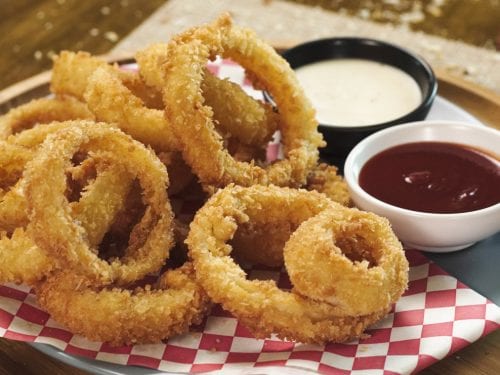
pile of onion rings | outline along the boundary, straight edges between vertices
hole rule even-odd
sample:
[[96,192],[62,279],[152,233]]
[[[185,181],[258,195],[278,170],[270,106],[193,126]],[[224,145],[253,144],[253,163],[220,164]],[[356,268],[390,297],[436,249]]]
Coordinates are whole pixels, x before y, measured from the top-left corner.
[[[353,208],[345,182],[335,166],[319,163],[319,147],[325,146],[315,119],[315,112],[286,61],[251,31],[234,25],[226,13],[212,23],[187,30],[167,42],[152,45],[136,53],[138,70],[126,70],[84,52],[61,52],[54,60],[51,85],[52,97],[32,100],[0,117],[0,281],[32,285],[42,308],[71,332],[114,345],[156,343],[182,333],[203,320],[213,303],[219,303],[260,339],[276,333],[280,338],[310,343],[340,342],[361,336],[369,325],[384,317],[404,291],[408,280],[408,265],[401,246],[386,220]],[[206,63],[218,56],[241,64],[254,87],[271,92],[277,108],[249,96],[239,85],[211,74]],[[287,270],[293,289],[281,291],[273,280],[249,280],[238,262],[257,264]],[[284,157],[274,160],[265,158],[271,140],[279,138]],[[182,209],[189,200],[191,210]]]
[[[408,265],[400,244],[384,219],[336,204],[323,195],[315,192],[270,186],[255,185],[247,188],[231,185],[215,193],[197,213],[192,223],[187,242],[195,266],[197,279],[214,302],[219,303],[247,326],[256,337],[267,337],[273,333],[284,339],[290,339],[308,343],[341,342],[361,335],[367,325],[372,324],[385,314],[406,289]],[[234,248],[228,243],[238,230],[239,225],[248,223],[267,224],[282,231],[281,222],[288,222],[294,230],[284,247],[284,263],[295,289],[289,292],[280,290],[272,280],[249,280],[245,278],[245,273],[230,255]],[[330,232],[318,238],[318,232],[324,228],[317,223],[335,226],[348,233],[347,224],[356,228],[359,238],[346,236],[341,238],[349,242],[347,246],[337,241],[337,252],[318,247],[317,243],[334,241]],[[334,262],[324,262],[328,260],[339,258],[344,267],[335,267]],[[366,222],[349,220],[362,215]],[[320,229],[307,236],[312,226]],[[374,263],[373,268],[368,267],[366,258]],[[350,253],[357,254],[358,260],[354,260]],[[390,263],[396,260],[397,264],[393,269]],[[369,299],[360,305],[357,300]],[[369,289],[363,288],[373,282]]]

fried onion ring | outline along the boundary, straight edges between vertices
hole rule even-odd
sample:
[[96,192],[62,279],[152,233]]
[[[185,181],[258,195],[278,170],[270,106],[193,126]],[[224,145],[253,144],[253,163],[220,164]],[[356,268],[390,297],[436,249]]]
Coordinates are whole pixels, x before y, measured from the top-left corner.
[[[283,220],[259,222],[254,220],[239,226],[231,242],[234,249],[234,253],[237,258],[254,264],[259,264],[271,267],[281,266],[284,264],[283,253],[284,245],[296,228],[290,222],[282,221]],[[314,190],[324,194],[333,201],[346,206],[351,204],[350,197],[347,186],[343,178],[336,173],[338,168],[322,163],[309,172],[306,186],[307,190]],[[256,249],[262,249],[262,251],[256,251]]]
[[147,286],[130,290],[103,285],[99,286],[87,279],[83,279],[71,271],[63,271],[49,278],[35,288],[38,302],[55,319],[74,333],[82,335],[91,340],[109,342],[112,346],[146,343],[157,343],[174,335],[187,332],[191,325],[200,323],[211,303],[205,293],[196,282],[192,265],[187,263],[180,268],[163,273],[156,286]]
[[[6,282],[23,283],[32,285],[52,271],[59,267],[59,262],[35,245],[31,238],[29,222],[27,215],[27,202],[23,190],[24,181],[21,177],[14,185],[10,187],[0,200],[0,282]],[[120,165],[114,166],[102,165],[92,157],[91,161],[97,169],[94,181],[88,186],[78,201],[69,203],[75,220],[79,221],[88,234],[89,243],[96,246],[100,243],[118,211],[122,205],[130,186],[130,177]],[[15,159],[20,155],[25,157],[18,166],[19,170],[24,170],[25,165],[33,156],[34,150],[10,144],[3,143],[3,151],[15,151],[15,153],[4,152],[0,154],[4,157],[10,155]],[[34,128],[10,137],[9,140],[32,133],[38,133],[38,129],[43,128],[45,134],[46,129],[59,130],[65,127],[49,125]],[[109,190],[109,186],[113,186],[113,194],[103,194],[104,190]],[[2,159],[0,166],[1,171],[9,160]],[[75,167],[73,173],[77,174],[82,171],[80,167]],[[107,199],[104,206],[101,201],[104,195]],[[28,137],[32,142],[34,137]]]
[[[211,74],[208,70],[204,69],[204,79],[201,87],[207,103],[213,110],[217,129],[224,135],[235,138],[240,142],[246,145],[263,148],[268,143],[278,126],[278,117],[274,112],[271,106],[260,101],[255,100],[245,93],[240,86],[225,79],[220,79]],[[167,44],[158,43],[151,45],[145,49],[137,52],[136,57],[141,75],[146,82],[161,92],[162,87],[159,83],[162,77],[161,70],[157,68],[157,64],[161,64],[169,60],[169,48]]]
[[96,69],[90,76],[83,96],[89,108],[95,115],[97,120],[116,124],[123,131],[144,144],[152,146],[157,151],[176,151],[180,147],[176,137],[172,133],[171,128],[166,121],[162,110],[147,108],[140,99],[131,92],[122,82],[115,69],[107,65],[105,65]]
[[55,121],[61,121],[81,119],[90,120],[94,120],[94,115],[90,112],[85,104],[71,97],[63,96],[61,97],[36,99],[10,110],[8,113],[0,117],[0,139],[5,139],[11,135],[33,127],[37,124],[49,123]]
[[408,281],[408,263],[401,245],[392,230],[388,220],[374,214],[353,209],[326,209],[317,215],[302,223],[286,243],[284,250],[284,257],[287,270],[295,292],[313,299],[339,306],[350,315],[363,315],[386,308],[396,301],[406,289]]
[[[123,284],[139,279],[152,272],[158,271],[165,262],[173,240],[172,225],[172,212],[166,193],[168,178],[165,168],[153,152],[115,128],[90,122],[70,123],[69,129],[49,135],[37,152],[36,156],[28,165],[24,174],[26,196],[29,204],[32,235],[36,244],[50,255],[71,267],[77,266],[81,272],[95,279]],[[88,233],[70,213],[70,205],[64,195],[66,188],[66,171],[71,165],[71,159],[77,151],[94,152],[111,164],[122,165],[129,175],[138,180],[144,192],[143,196],[147,207],[144,215],[131,234],[131,244],[122,258],[114,259],[109,263],[99,258],[92,249],[88,239]],[[103,196],[103,203],[107,200]]]
[[93,56],[86,52],[81,52],[62,51],[59,55],[55,57],[52,71],[51,86],[51,91],[57,94],[61,94],[73,96],[82,101],[84,100],[84,94],[87,87],[88,80],[93,73],[99,68],[111,67],[119,77],[123,84],[144,102],[148,107],[160,109],[162,106],[161,95],[157,95],[157,92],[148,87],[136,72],[122,70],[116,65],[110,65],[103,59]]
[[[274,184],[284,186],[299,186],[305,184],[308,171],[315,165],[318,159],[318,147],[324,145],[321,134],[317,130],[317,123],[314,110],[303,92],[288,63],[269,46],[256,37],[251,31],[232,26],[231,19],[226,15],[216,21],[217,31],[213,33],[213,25],[201,27],[195,32],[196,38],[191,40],[192,31],[183,40],[182,36],[169,43],[169,59],[165,62],[158,58],[158,67],[163,73],[156,85],[163,88],[163,95],[166,108],[166,115],[181,143],[184,158],[191,167],[202,183],[221,187],[231,183],[247,186],[257,183],[262,184]],[[246,163],[235,160],[223,146],[222,141],[215,128],[212,108],[206,105],[201,88],[206,61],[217,54],[230,58],[255,74],[263,85],[273,96],[278,106],[280,114],[280,127],[285,158],[263,168],[252,163]]]
[[230,256],[232,248],[226,243],[231,239],[239,224],[254,220],[256,218],[282,219],[297,225],[328,207],[344,209],[343,207],[332,202],[320,193],[271,186],[267,187],[257,185],[247,188],[231,185],[216,193],[197,213],[193,222],[186,242],[195,267],[197,279],[214,302],[219,303],[247,326],[257,338],[264,338],[275,332],[280,338],[296,340],[306,343],[342,342],[354,337],[359,337],[367,326],[384,316],[388,309],[383,309],[364,316],[347,316],[342,310],[327,303],[312,300],[295,293],[280,290],[273,280],[247,280],[243,271]]
[[265,148],[271,139],[278,127],[278,116],[270,105],[253,99],[247,95],[239,85],[226,79],[219,79],[206,70],[201,88],[207,105],[213,108],[217,129],[226,135],[235,137],[240,142],[246,145]]

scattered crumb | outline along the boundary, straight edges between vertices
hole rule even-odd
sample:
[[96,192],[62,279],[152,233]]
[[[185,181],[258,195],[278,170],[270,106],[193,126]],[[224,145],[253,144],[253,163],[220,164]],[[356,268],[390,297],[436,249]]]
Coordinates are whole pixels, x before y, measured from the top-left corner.
[[442,50],[442,46],[436,43],[434,43],[427,41],[422,40],[421,45],[427,50],[433,52],[441,52]]
[[125,7],[127,7],[129,5],[128,0],[121,0],[120,2],[120,6]]
[[430,4],[426,6],[426,11],[430,14],[435,17],[440,17],[442,14],[442,9],[439,7],[432,4]]
[[105,39],[111,42],[117,42],[119,38],[118,34],[116,32],[112,31],[109,31],[105,33],[104,36]]
[[46,55],[48,59],[52,60],[56,57],[56,53],[52,50],[48,51]]
[[56,0],[56,1],[58,5],[62,5],[65,4],[66,0]]
[[95,28],[92,28],[89,32],[90,35],[94,37],[98,36],[100,32],[99,29]]
[[36,18],[40,20],[43,20],[45,17],[45,13],[42,11],[40,11],[36,13]]
[[400,18],[402,23],[418,23],[422,22],[425,18],[425,14],[421,11],[420,3],[416,3],[411,11],[406,13],[401,14]]
[[41,51],[38,50],[34,52],[34,56],[35,60],[41,60],[43,56],[43,55]]
[[444,5],[447,1],[448,0],[432,0],[432,4],[435,6],[440,7]]
[[104,15],[109,15],[111,13],[111,9],[107,6],[103,6],[100,10],[101,14]]
[[49,30],[53,29],[53,24],[50,22],[46,22],[44,25],[45,30]]
[[477,73],[477,68],[474,66],[469,66],[465,67],[464,75],[465,74],[466,75],[473,75]]
[[363,8],[358,12],[358,16],[363,19],[369,19],[371,14],[369,10],[365,8]]
[[459,65],[454,64],[450,64],[445,67],[446,71],[447,71],[453,74],[461,76],[465,75],[465,73],[466,69],[463,67]]
[[390,5],[399,6],[400,4],[400,0],[383,0],[384,3]]

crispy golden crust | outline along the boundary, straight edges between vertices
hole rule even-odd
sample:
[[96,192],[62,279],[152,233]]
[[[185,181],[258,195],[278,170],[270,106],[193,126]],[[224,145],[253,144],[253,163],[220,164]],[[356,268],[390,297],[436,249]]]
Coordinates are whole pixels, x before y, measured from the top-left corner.
[[0,117],[0,139],[5,139],[11,135],[33,127],[38,124],[43,124],[55,121],[61,121],[81,119],[88,120],[93,120],[94,116],[89,110],[85,104],[74,98],[66,96],[61,97],[36,99],[10,110],[8,113]]
[[408,262],[405,257],[403,248],[393,232],[387,219],[378,216],[374,214],[353,209],[337,208],[325,210],[301,224],[286,243],[284,253],[286,267],[295,292],[313,299],[339,306],[349,315],[362,315],[388,308],[402,295],[408,284]]
[[[12,282],[32,285],[60,266],[57,258],[53,258],[34,243],[30,235],[31,231],[27,213],[27,201],[23,192],[24,180],[20,179],[0,200],[0,282]],[[100,244],[104,236],[124,202],[130,186],[130,175],[120,166],[102,165],[94,158],[90,159],[92,165],[97,167],[97,176],[86,187],[78,201],[71,202],[69,206],[73,217],[80,223],[87,233],[89,243],[94,247]],[[74,167],[73,174],[77,180],[81,167]],[[113,185],[113,194],[104,194]],[[102,196],[107,196],[106,205],[102,203]]]
[[[308,171],[316,164],[318,157],[318,147],[323,145],[322,137],[318,131],[313,109],[303,93],[289,65],[269,46],[260,40],[250,31],[232,26],[230,18],[224,16],[212,24],[189,31],[173,39],[168,46],[168,53],[158,56],[153,53],[146,59],[147,63],[143,64],[142,69],[154,69],[156,73],[152,74],[150,78],[158,88],[162,88],[166,111],[166,116],[180,141],[184,157],[203,184],[221,187],[233,182],[240,185],[265,184],[275,184],[285,186],[299,186],[305,184]],[[205,65],[208,59],[217,54],[231,58],[247,69],[251,69],[260,78],[277,102],[280,114],[279,125],[285,151],[285,159],[263,168],[252,163],[240,162],[230,155],[215,127],[213,109],[207,105],[201,86],[205,75]]]
[[33,150],[18,146],[0,140],[0,178],[2,194],[0,197],[0,231],[4,231],[11,234],[15,228],[25,226],[28,222],[26,211],[26,202],[23,196],[20,181],[26,163],[33,158]]
[[[268,104],[257,101],[247,95],[241,87],[225,79],[217,78],[204,68],[204,78],[201,86],[206,103],[212,108],[216,127],[219,133],[226,139],[233,139],[244,145],[257,147],[263,150],[278,127],[278,116]],[[144,50],[139,51],[136,55],[140,73],[146,82],[161,92],[162,72],[158,66],[169,60],[169,48],[167,44],[156,43],[149,46]]]
[[[286,242],[297,227],[286,221],[280,220],[271,222],[269,221],[261,222],[255,221],[245,223],[239,226],[231,242],[234,249],[234,255],[239,259],[249,262],[263,265],[271,267],[281,266],[284,264],[283,253],[283,249]],[[308,176],[306,189],[311,191],[313,190],[324,194],[334,202],[347,206],[351,204],[350,197],[347,186],[343,178],[337,174],[337,168],[323,163],[312,169]]]
[[359,337],[367,326],[381,318],[387,312],[387,308],[362,316],[351,316],[344,314],[342,310],[327,303],[315,301],[291,292],[280,290],[274,281],[247,280],[243,271],[230,256],[232,249],[227,243],[233,236],[239,224],[255,220],[276,220],[280,218],[296,225],[328,207],[341,207],[318,193],[271,186],[267,187],[258,185],[246,188],[231,185],[217,192],[197,213],[191,225],[187,243],[195,266],[196,277],[213,301],[221,304],[251,330],[256,337],[266,337],[273,333],[284,339],[290,339],[308,343],[323,343],[329,341],[344,341],[354,337]]
[[[17,209],[20,213],[20,217],[14,229],[4,225],[1,230],[5,231],[0,238],[0,281],[20,283],[32,285],[60,266],[59,259],[52,257],[35,245],[30,234],[31,228],[28,222],[26,208],[27,204],[25,196],[20,193],[17,196],[17,202],[2,200],[1,207],[7,211],[15,211],[9,204],[15,204]],[[114,167],[100,172],[95,179],[83,193],[80,201],[70,203],[72,214],[76,221],[80,222],[88,235],[88,241],[93,246],[97,246],[102,240],[123,203],[125,197],[130,185],[130,178],[123,169]],[[102,194],[105,189],[109,190],[109,186],[114,186],[114,194]],[[104,195],[108,198],[104,205],[102,201]],[[24,208],[22,212],[18,209],[19,205]],[[13,226],[13,221],[9,221],[10,225]],[[10,193],[7,197],[13,197]],[[8,237],[7,233],[12,233]]]
[[31,286],[57,268],[57,262],[36,246],[27,232],[26,234],[26,229],[20,227],[15,229],[9,237],[5,232],[0,235],[0,283],[11,282],[20,284],[23,283]]
[[172,134],[172,130],[165,118],[162,110],[147,108],[140,98],[136,96],[123,84],[115,69],[106,65],[96,69],[89,77],[83,96],[89,108],[95,115],[98,121],[116,124],[120,129],[137,140],[152,147],[157,151],[176,151],[180,147],[176,137]]
[[[24,181],[22,174],[26,165],[33,157],[40,144],[48,134],[68,128],[68,123],[53,123],[48,125],[38,126],[14,135],[9,136],[7,142],[0,143],[1,150],[0,167],[4,192],[0,200],[0,232],[2,232],[0,240],[0,282],[7,282],[24,283],[30,285],[44,277],[59,265],[57,259],[51,257],[35,245],[30,236],[30,228],[27,211],[27,202],[24,192]],[[90,166],[96,170],[96,175],[89,185],[84,190],[80,199],[69,204],[70,208],[74,217],[85,229],[88,234],[88,242],[96,247],[101,241],[123,202],[130,185],[130,177],[121,166],[111,166],[94,158],[89,158],[86,164],[72,168],[73,179],[82,181],[87,178],[82,171]],[[114,194],[107,194],[107,200],[104,205],[102,201],[103,192],[109,190],[109,186],[114,186]],[[9,175],[15,179],[9,180]]]
[[309,172],[306,186],[307,190],[314,190],[322,193],[335,202],[345,206],[351,206],[352,204],[347,185],[343,177],[337,174],[337,167],[323,163],[320,163]]
[[229,137],[234,137],[244,144],[265,148],[277,129],[279,117],[270,105],[253,99],[247,95],[239,85],[226,79],[220,79],[216,77],[209,72],[205,70],[203,82],[201,86],[206,105],[210,106],[213,110],[217,129],[225,135]]
[[[71,123],[70,128],[50,135],[39,149],[36,156],[28,165],[25,172],[25,190],[31,212],[30,216],[33,239],[40,248],[70,267],[77,266],[80,272],[94,278],[124,283],[139,279],[148,273],[158,271],[164,263],[173,241],[171,208],[166,193],[168,178],[165,168],[153,152],[124,134],[117,129],[89,122],[89,123]],[[111,164],[122,165],[128,176],[137,178],[144,192],[144,198],[147,208],[144,215],[131,234],[131,245],[124,257],[108,262],[98,258],[89,243],[86,231],[77,220],[70,215],[70,207],[64,197],[66,189],[66,169],[71,166],[71,159],[77,151],[94,152]],[[116,193],[110,188],[102,198],[101,205],[107,201],[107,195]]]
[[83,279],[69,270],[57,273],[38,285],[35,290],[39,304],[55,319],[74,333],[83,335],[91,340],[108,342],[112,345],[128,345],[146,343],[157,343],[174,335],[186,333],[191,325],[200,323],[210,306],[210,302],[204,291],[196,282],[192,265],[186,264],[180,268],[167,271],[162,275],[156,287],[148,286],[131,291],[126,289],[103,285],[97,285],[87,279]]

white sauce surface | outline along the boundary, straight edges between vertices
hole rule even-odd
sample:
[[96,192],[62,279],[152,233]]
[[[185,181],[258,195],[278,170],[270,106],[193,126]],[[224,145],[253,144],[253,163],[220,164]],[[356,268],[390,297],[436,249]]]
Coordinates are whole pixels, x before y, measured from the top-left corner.
[[349,126],[372,125],[396,119],[412,111],[421,103],[422,95],[418,85],[412,77],[398,68],[368,60],[360,59],[332,59],[306,65],[295,69],[298,79],[317,112],[317,120],[322,124]]

